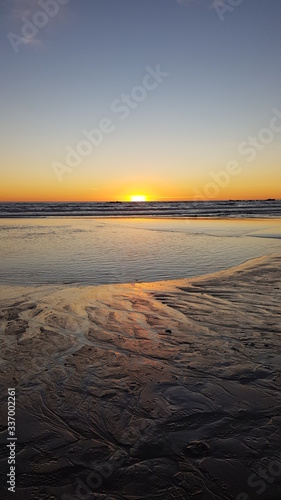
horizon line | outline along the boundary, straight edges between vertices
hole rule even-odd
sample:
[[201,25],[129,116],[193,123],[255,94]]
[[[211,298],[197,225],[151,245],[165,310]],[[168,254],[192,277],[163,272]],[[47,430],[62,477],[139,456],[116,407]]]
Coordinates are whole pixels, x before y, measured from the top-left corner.
[[150,203],[158,203],[164,202],[168,203],[177,202],[179,203],[184,202],[228,202],[251,201],[281,201],[281,198],[275,198],[269,197],[267,198],[239,198],[231,199],[233,198],[221,199],[196,199],[198,200],[190,199],[183,199],[181,198],[177,199],[163,198],[152,200],[137,201],[115,200],[52,200],[0,200],[0,203],[134,203],[143,203],[141,204]]

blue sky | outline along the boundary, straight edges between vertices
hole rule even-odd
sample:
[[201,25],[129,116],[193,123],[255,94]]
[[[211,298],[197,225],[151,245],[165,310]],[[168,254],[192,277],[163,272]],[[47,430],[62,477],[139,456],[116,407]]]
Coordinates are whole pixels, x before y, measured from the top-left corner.
[[[267,125],[272,115],[272,108],[281,107],[280,25],[281,3],[274,0],[244,0],[221,20],[211,1],[140,0],[70,0],[62,5],[49,3],[51,14],[58,5],[58,12],[52,17],[46,13],[47,22],[36,34],[18,45],[17,54],[7,36],[12,33],[21,36],[26,19],[32,23],[43,6],[36,0],[11,0],[1,3],[1,77],[2,110],[0,124],[3,143],[1,166],[3,178],[1,197],[15,199],[29,197],[35,192],[43,198],[72,199],[100,199],[124,196],[126,189],[146,189],[157,198],[191,198],[194,186],[203,189],[211,171],[222,169],[226,163],[237,156],[237,144]],[[106,117],[114,119],[115,129],[89,157],[85,157],[77,169],[63,176],[63,182],[59,182],[52,167],[54,160],[64,164],[67,144],[74,148],[82,138],[81,130],[95,127]],[[246,183],[276,185],[277,166],[280,159],[280,137],[276,135],[267,149],[229,186],[229,190],[244,192]],[[157,64],[170,75],[123,121],[112,115],[111,102],[141,84],[148,65],[154,69]]]

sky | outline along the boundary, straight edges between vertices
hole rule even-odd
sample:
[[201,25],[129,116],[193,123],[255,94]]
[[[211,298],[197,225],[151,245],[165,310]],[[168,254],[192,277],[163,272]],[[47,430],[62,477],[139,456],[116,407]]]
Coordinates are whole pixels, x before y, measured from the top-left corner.
[[0,7],[1,112],[0,116],[1,150],[1,172],[0,201],[124,201],[135,195],[145,195],[147,200],[244,199],[281,198],[280,140],[281,136],[281,71],[280,58],[281,36],[281,2],[273,0],[60,0],[1,0]]

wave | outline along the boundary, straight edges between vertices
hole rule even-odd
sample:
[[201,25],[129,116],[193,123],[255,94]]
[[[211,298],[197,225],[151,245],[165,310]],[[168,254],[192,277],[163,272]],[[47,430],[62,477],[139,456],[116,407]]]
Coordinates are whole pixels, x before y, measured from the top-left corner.
[[0,218],[16,218],[59,217],[127,217],[190,218],[281,218],[281,200],[262,200],[238,201],[230,200],[228,201],[197,201],[175,202],[70,202],[63,203],[59,202],[54,203],[49,202],[35,203],[26,202],[0,203]]

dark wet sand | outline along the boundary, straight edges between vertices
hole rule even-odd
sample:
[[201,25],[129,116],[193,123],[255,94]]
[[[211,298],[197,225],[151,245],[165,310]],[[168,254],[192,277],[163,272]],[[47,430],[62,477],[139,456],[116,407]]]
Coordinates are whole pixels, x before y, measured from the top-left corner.
[[[237,268],[198,278],[149,284],[119,285],[92,287],[0,287],[1,345],[0,379],[1,383],[1,449],[0,464],[1,500],[12,498],[21,500],[70,499],[159,500],[260,499],[276,500],[281,498],[281,398],[280,385],[281,355],[281,255],[253,260]],[[17,421],[17,479],[16,494],[7,493],[7,387],[16,387]]]

